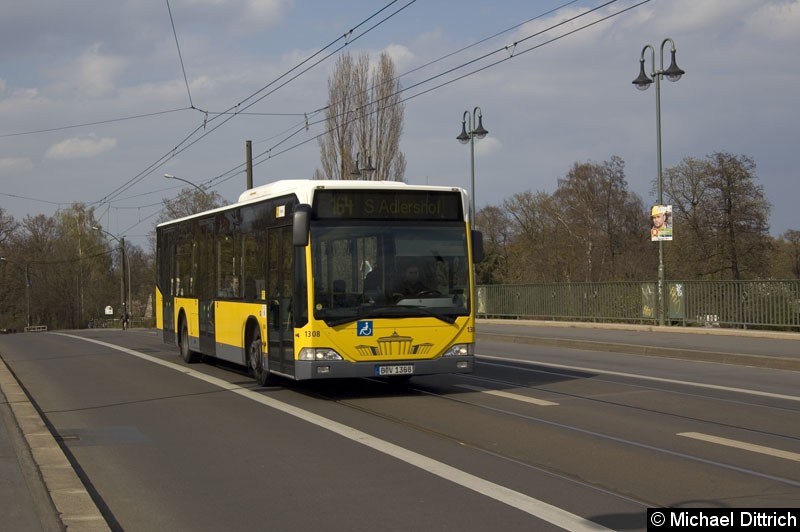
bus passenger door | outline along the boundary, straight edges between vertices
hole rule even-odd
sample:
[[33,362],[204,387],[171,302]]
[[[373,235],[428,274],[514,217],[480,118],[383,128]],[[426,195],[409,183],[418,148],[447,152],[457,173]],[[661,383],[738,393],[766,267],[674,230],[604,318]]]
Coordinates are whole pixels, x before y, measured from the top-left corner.
[[[160,250],[159,257],[163,262],[158,265],[159,283],[157,286],[157,303],[161,303],[162,321],[162,337],[165,343],[176,343],[174,316],[175,279],[176,277],[174,237],[172,233],[164,232],[169,236],[164,236],[165,242]],[[158,300],[159,295],[161,299]]]
[[198,301],[200,338],[199,337],[200,351],[204,354],[216,356],[215,317],[215,303],[213,300],[201,299]]
[[268,245],[268,312],[267,319],[268,351],[270,368],[286,375],[294,375],[294,346],[292,313],[293,279],[293,269],[294,251],[292,241],[292,229],[290,225],[269,230]]
[[194,238],[197,243],[194,250],[192,275],[194,279],[194,286],[191,287],[193,295],[198,298],[199,338],[200,352],[206,355],[216,356],[215,313],[215,303],[214,299],[215,293],[212,265],[217,261],[217,246],[215,242],[215,230],[213,220],[203,220],[198,225],[198,233]]

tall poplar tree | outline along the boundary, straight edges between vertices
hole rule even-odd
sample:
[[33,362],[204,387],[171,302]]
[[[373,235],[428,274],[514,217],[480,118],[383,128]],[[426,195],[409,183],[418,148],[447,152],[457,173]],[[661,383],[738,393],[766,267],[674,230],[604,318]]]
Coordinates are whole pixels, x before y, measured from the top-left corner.
[[[350,54],[343,54],[337,62],[328,84],[329,95],[326,116],[327,133],[319,139],[321,167],[314,175],[322,178],[403,181],[406,167],[405,157],[398,147],[402,133],[404,108],[399,96],[400,84],[396,77],[394,64],[389,55],[383,52],[372,69],[368,54],[362,54],[355,61]],[[364,171],[368,166],[374,170]]]

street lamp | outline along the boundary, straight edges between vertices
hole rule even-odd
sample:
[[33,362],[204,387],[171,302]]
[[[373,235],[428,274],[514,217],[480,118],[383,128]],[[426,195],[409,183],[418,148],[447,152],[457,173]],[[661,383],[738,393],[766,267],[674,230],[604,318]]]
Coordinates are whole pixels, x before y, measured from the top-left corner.
[[[655,79],[656,95],[657,156],[658,178],[658,204],[663,206],[663,184],[661,138],[661,115],[660,92],[660,81],[662,77],[666,76],[668,80],[673,82],[678,81],[685,72],[676,65],[676,48],[673,39],[667,38],[662,41],[660,48],[660,69],[655,71],[655,52],[654,47],[648,44],[642,50],[640,58],[640,74],[632,83],[640,90],[645,91]],[[657,290],[659,319],[659,325],[663,326],[665,322],[665,300],[664,293],[665,277],[663,241],[658,239],[659,249],[658,284]],[[664,70],[664,48],[668,42],[671,46],[671,62],[668,68]],[[651,78],[645,74],[645,54],[649,48],[651,55]]]
[[[92,226],[93,230],[101,232],[113,238],[119,245],[122,266],[121,277],[122,300],[123,308],[123,329],[129,313],[129,304],[131,297],[131,272],[129,260],[125,249],[124,236],[119,238],[98,226]],[[125,288],[125,270],[127,270],[127,279],[128,283],[127,292]]]
[[372,165],[371,156],[368,157],[368,162],[366,167],[360,167],[360,161],[359,163],[360,156],[360,152],[358,152],[356,158],[356,162],[355,169],[349,174],[356,177],[361,177],[363,173],[367,174],[367,179],[374,172],[376,171],[376,168]]
[[[475,228],[475,217],[476,213],[475,200],[475,184],[474,161],[474,138],[483,139],[488,135],[488,131],[482,126],[482,112],[480,108],[476,106],[470,116],[469,110],[464,112],[462,118],[462,132],[455,138],[463,144],[470,143],[471,179],[471,186],[470,195],[471,199],[470,222],[471,229]],[[473,127],[477,116],[477,127]],[[467,129],[467,123],[469,123],[469,132]]]
[[173,179],[181,181],[190,185],[198,190],[206,196],[208,195],[207,191],[203,188],[192,182],[183,178],[175,176],[171,174],[165,173],[164,177],[168,179]]

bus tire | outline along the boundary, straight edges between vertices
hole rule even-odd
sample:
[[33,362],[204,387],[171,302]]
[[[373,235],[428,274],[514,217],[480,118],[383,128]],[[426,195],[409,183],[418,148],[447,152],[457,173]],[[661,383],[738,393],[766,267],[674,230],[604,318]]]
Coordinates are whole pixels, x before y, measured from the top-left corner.
[[262,354],[262,347],[261,334],[257,327],[253,327],[249,337],[247,354],[248,358],[248,366],[250,373],[261,387],[274,384],[275,377],[270,373],[268,361]]
[[178,342],[179,352],[182,359],[187,363],[193,363],[197,362],[199,358],[197,353],[193,351],[189,348],[189,341],[188,326],[185,317],[180,319]]

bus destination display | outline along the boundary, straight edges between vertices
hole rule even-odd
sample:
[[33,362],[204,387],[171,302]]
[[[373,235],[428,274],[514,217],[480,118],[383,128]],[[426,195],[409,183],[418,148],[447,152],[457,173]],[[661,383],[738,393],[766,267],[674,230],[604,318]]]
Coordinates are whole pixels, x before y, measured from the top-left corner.
[[315,195],[313,210],[315,219],[360,219],[371,220],[394,219],[421,220],[450,220],[455,221],[463,219],[461,208],[461,195],[456,192],[442,191],[397,191],[341,190],[333,189],[329,190],[318,190]]

